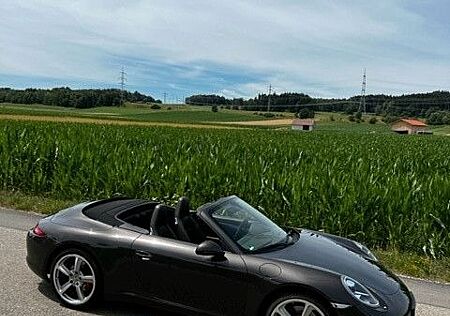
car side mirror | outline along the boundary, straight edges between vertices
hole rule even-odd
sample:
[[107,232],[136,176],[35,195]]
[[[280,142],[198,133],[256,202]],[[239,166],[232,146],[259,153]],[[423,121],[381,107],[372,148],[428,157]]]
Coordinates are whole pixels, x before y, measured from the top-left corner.
[[197,255],[205,256],[222,257],[223,257],[225,253],[221,246],[217,243],[211,240],[207,240],[198,245],[198,246],[195,251]]

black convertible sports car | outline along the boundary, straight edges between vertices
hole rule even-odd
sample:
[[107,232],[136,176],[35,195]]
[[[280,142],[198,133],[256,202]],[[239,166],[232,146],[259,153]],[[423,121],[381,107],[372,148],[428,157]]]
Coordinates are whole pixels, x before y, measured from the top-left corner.
[[85,307],[101,297],[108,299],[134,299],[167,308],[194,314],[222,315],[313,316],[351,315],[414,316],[415,302],[413,295],[397,277],[384,269],[366,247],[349,239],[305,229],[283,229],[235,195],[202,206],[195,212],[190,211],[188,200],[182,197],[175,208],[143,200],[119,198],[80,204],[41,220],[27,235],[27,263],[38,276],[49,280],[61,301],[71,307]]

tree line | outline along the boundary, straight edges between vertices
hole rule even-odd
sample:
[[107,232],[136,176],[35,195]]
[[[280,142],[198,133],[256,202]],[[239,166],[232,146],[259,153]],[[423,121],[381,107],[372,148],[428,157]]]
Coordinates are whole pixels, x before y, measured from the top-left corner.
[[39,104],[79,108],[89,108],[103,106],[119,106],[124,102],[149,103],[161,103],[160,99],[156,101],[153,97],[142,94],[136,91],[134,92],[122,91],[118,89],[89,89],[73,90],[67,87],[47,89],[37,89],[31,88],[23,90],[19,90],[7,88],[0,88],[0,103],[5,102],[17,104]]
[[[216,105],[223,106],[221,105],[229,106],[230,108],[247,110],[252,111],[263,111],[267,110],[269,101],[269,95],[265,94],[259,94],[254,98],[247,99],[239,98],[228,99],[222,96],[214,95],[194,95],[186,98],[184,103],[194,105]],[[285,111],[298,112],[302,104],[309,104],[313,99],[309,96],[302,93],[284,93],[280,94],[270,94],[270,111]]]
[[[393,120],[399,117],[419,117],[426,118],[430,124],[445,124],[450,117],[450,92],[446,91],[436,91],[429,93],[423,93],[395,96],[386,95],[382,94],[378,95],[368,95],[365,99],[365,112],[372,113],[383,116],[388,120]],[[343,112],[352,115],[364,110],[361,106],[361,97],[357,96],[346,98],[336,99],[314,98],[302,93],[286,93],[276,94],[270,94],[270,111],[277,112],[283,112],[287,111],[295,113],[299,113],[305,109],[312,111]],[[222,106],[229,108],[239,109],[253,111],[267,111],[269,107],[269,95],[265,94],[259,94],[255,98],[251,98],[246,100],[239,98],[228,99],[222,96],[214,95],[194,95],[186,98],[186,104],[201,105],[205,106],[212,105]]]

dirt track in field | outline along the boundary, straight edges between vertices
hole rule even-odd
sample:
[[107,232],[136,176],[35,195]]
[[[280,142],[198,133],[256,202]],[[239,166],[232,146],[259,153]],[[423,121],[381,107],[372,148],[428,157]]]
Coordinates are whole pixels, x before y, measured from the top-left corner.
[[[71,123],[94,124],[103,125],[115,125],[138,126],[161,126],[185,128],[200,128],[223,129],[239,129],[239,127],[217,125],[199,124],[177,123],[166,122],[132,121],[108,119],[84,118],[80,117],[60,116],[48,116],[42,115],[38,116],[30,115],[20,115],[4,114],[0,114],[0,120],[30,121],[52,122]],[[227,124],[233,124],[235,123],[228,122]],[[217,124],[225,124],[224,122]]]
[[217,124],[229,124],[247,126],[276,126],[291,125],[293,120],[294,119],[290,118],[288,119],[280,119],[266,120],[250,121],[230,122],[217,122]]

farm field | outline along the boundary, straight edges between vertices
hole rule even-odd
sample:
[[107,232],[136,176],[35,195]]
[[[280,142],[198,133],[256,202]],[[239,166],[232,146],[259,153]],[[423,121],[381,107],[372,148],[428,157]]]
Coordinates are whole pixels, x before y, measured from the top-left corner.
[[[216,113],[212,112],[210,107],[183,105],[164,105],[158,110],[151,109],[148,105],[127,103],[125,107],[103,107],[84,109],[67,108],[54,106],[0,103],[0,119],[11,119],[13,115],[15,120],[54,121],[64,122],[71,121],[80,123],[117,124],[122,125],[121,121],[132,122],[148,122],[149,124],[136,123],[130,123],[126,125],[157,126],[183,126],[187,124],[197,127],[215,126],[217,128],[224,126],[243,128],[262,128],[289,129],[293,113],[276,113],[278,117],[265,117],[261,115],[257,115],[250,111],[221,109]],[[370,133],[391,133],[389,126],[381,121],[381,117],[375,116],[379,121],[375,124],[368,124],[369,119],[374,115],[363,115],[365,122],[357,123],[348,121],[348,115],[340,113],[317,112],[315,119],[317,123],[316,131],[324,131]],[[450,136],[450,125],[430,126],[435,135]],[[81,118],[79,119],[55,119],[60,117],[69,118]],[[151,124],[149,123],[162,123],[160,124]],[[83,119],[91,119],[95,121]]]
[[0,115],[28,115],[32,116],[75,117],[102,119],[161,122],[195,124],[208,124],[216,122],[227,122],[248,121],[263,120],[267,118],[259,115],[255,115],[251,112],[222,109],[216,113],[212,112],[210,107],[205,107],[181,105],[162,105],[160,109],[150,109],[150,106],[129,104],[125,107],[104,107],[85,109],[66,108],[54,106],[36,105],[21,105],[4,103],[0,103]]
[[[221,109],[216,114],[208,107],[177,105],[163,105],[161,110],[152,110],[147,106],[128,103],[126,107],[119,108],[115,107],[105,107],[86,109],[79,109],[40,105],[23,105],[0,103],[0,119],[7,119],[41,121],[76,122],[81,123],[114,124],[123,125],[125,120],[126,125],[153,126],[176,126],[181,127],[187,124],[197,127],[203,127],[214,126],[221,129],[225,126],[240,128],[261,128],[290,129],[293,113],[277,113],[278,117],[265,117],[261,115],[256,115],[250,111],[245,111]],[[349,122],[347,114],[318,112],[316,118],[318,131],[331,131],[372,132],[382,132],[389,133],[390,131],[387,125],[381,122],[373,125],[367,123],[369,116],[365,116],[367,122],[358,124]]]
[[[160,200],[172,203],[181,195],[188,195],[195,207],[225,195],[236,194],[262,210],[281,224],[313,228],[354,238],[373,247],[390,248],[437,257],[450,256],[450,138],[437,136],[411,137],[368,131],[361,126],[361,133],[335,129],[337,123],[333,123],[332,128],[314,133],[297,133],[286,130],[275,131],[262,129],[224,130],[160,127],[110,126],[68,123],[0,121],[0,189],[63,200],[74,201],[102,198],[118,194]],[[372,128],[385,130],[385,126],[376,124]]]

